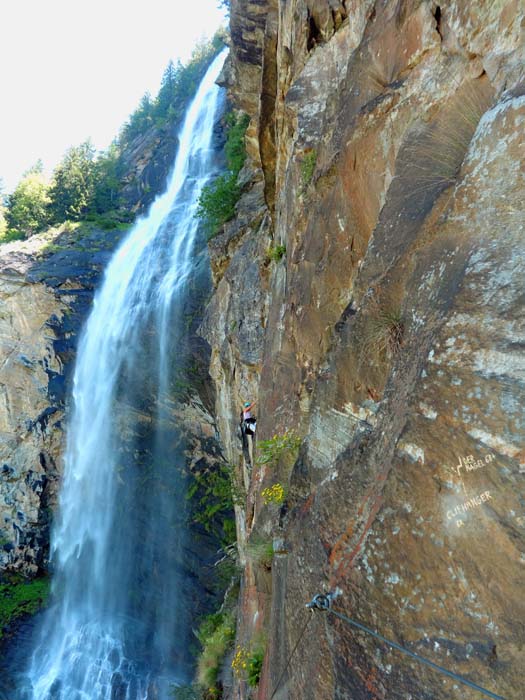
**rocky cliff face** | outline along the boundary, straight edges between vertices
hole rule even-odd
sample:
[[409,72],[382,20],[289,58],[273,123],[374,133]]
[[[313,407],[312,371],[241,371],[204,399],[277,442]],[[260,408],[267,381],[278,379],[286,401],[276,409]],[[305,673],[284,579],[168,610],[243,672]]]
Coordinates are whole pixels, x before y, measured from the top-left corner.
[[2,398],[0,408],[0,452],[2,461],[0,488],[0,570],[31,575],[45,569],[49,550],[49,528],[56,501],[65,444],[63,426],[64,414],[79,331],[90,306],[98,278],[121,232],[108,233],[95,229],[80,239],[66,227],[49,235],[3,246],[0,261],[0,336],[1,340],[0,389]]
[[[237,680],[232,697],[319,699],[474,698],[479,694],[386,647],[329,614],[307,612],[303,606],[316,592],[334,592],[334,609],[359,620],[406,647],[510,700],[523,694],[524,609],[521,590],[525,574],[524,328],[523,127],[525,120],[525,9],[514,0],[493,3],[348,0],[231,0],[232,47],[228,85],[238,106],[252,117],[246,140],[251,162],[243,174],[246,185],[236,219],[210,244],[216,288],[201,330],[212,346],[211,373],[216,386],[216,414],[226,454],[247,487],[247,505],[236,512],[244,574],[237,642],[246,650],[265,634],[268,648],[258,690]],[[297,460],[247,468],[236,432],[239,409],[245,400],[258,400],[259,440],[294,430],[303,440]],[[253,553],[260,538],[275,542],[271,576]],[[279,482],[287,493],[282,505],[264,503],[261,490]],[[284,258],[267,253],[279,245],[287,246]]]

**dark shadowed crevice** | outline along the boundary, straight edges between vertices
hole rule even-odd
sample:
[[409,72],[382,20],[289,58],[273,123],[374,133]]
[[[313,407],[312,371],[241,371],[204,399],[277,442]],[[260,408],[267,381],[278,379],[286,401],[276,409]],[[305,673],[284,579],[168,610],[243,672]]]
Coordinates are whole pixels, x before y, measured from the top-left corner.
[[440,6],[439,5],[433,10],[433,15],[436,21],[436,30],[441,38],[442,39],[444,38],[443,37],[441,29],[441,21],[442,15]]
[[313,16],[308,12],[308,31],[307,46],[307,50],[310,51],[317,45],[322,42],[322,37],[321,32],[317,25]]

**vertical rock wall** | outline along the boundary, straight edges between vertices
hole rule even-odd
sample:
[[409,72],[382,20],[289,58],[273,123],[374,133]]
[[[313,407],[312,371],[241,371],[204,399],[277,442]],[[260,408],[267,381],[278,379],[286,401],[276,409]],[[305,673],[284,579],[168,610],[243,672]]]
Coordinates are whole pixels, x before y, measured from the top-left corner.
[[52,316],[58,320],[65,310],[44,285],[30,285],[14,271],[1,276],[0,289],[2,309],[0,323],[2,359],[1,370],[1,478],[2,482],[1,497],[0,566],[4,569],[14,569],[29,573],[35,573],[45,557],[49,511],[55,497],[55,484],[58,474],[57,460],[61,451],[61,433],[59,426],[64,412],[49,402],[47,393],[49,377],[48,372],[61,373],[60,362],[53,349],[54,330],[46,324]]
[[[264,630],[268,643],[261,682],[255,692],[239,681],[233,697],[324,699],[333,698],[476,698],[479,694],[383,646],[332,617],[315,613],[287,669],[286,664],[307,619],[303,604],[317,592],[335,592],[334,606],[392,639],[508,699],[521,699],[524,679],[525,612],[521,592],[525,571],[525,496],[523,319],[524,259],[523,197],[525,97],[525,9],[521,2],[340,1],[232,2],[231,89],[239,107],[251,114],[248,142],[252,171],[235,219],[211,245],[216,288],[202,329],[212,346],[211,372],[217,388],[216,414],[227,456],[247,486],[247,507],[237,509],[241,556],[245,566],[237,642],[248,649]],[[304,440],[293,469],[283,464],[246,470],[235,430],[242,401],[258,398],[259,439],[294,429]],[[250,545],[262,537],[275,542],[270,582]],[[279,481],[288,492],[283,506],[263,503],[261,489]],[[285,244],[286,256],[275,262],[266,250]]]
[[49,530],[55,508],[65,447],[64,425],[67,393],[69,389],[79,332],[92,300],[95,286],[108,257],[120,234],[94,230],[79,244],[66,229],[54,231],[54,242],[40,237],[3,246],[0,261],[0,460],[0,571],[33,575],[46,570],[49,548]]

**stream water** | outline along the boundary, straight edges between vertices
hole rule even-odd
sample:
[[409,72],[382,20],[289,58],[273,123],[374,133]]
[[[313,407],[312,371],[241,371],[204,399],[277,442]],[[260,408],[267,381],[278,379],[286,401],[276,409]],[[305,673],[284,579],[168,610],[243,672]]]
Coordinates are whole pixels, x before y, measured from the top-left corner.
[[82,334],[77,356],[65,468],[57,521],[52,534],[53,603],[41,620],[31,657],[19,683],[18,699],[29,700],[161,700],[169,697],[171,685],[186,681],[190,672],[191,584],[184,572],[184,550],[188,547],[183,454],[177,451],[170,395],[182,360],[183,308],[191,289],[199,227],[194,214],[202,187],[216,170],[212,145],[213,129],[223,104],[223,93],[215,84],[225,57],[224,51],[210,66],[187,113],[179,138],[178,153],[167,191],[154,202],[147,216],[139,220],[114,254]]

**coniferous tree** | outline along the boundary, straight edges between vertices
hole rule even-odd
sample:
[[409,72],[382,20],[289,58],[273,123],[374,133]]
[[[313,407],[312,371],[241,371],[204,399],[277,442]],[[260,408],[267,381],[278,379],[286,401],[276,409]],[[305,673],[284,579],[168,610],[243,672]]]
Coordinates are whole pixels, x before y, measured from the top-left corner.
[[95,180],[95,149],[89,140],[80,145],[69,149],[60,163],[55,169],[49,194],[51,199],[50,210],[54,222],[60,222],[67,219],[76,220],[80,219],[87,210],[91,202],[94,190]]
[[117,208],[120,204],[120,200],[119,193],[121,185],[122,168],[120,151],[118,145],[114,142],[110,146],[95,162],[94,171],[94,184],[93,193],[89,207],[90,212],[98,214],[102,214]]
[[161,86],[155,104],[155,115],[157,119],[163,120],[169,117],[173,107],[173,103],[176,93],[176,89],[179,81],[182,68],[179,62],[176,68],[171,59],[162,77]]
[[121,136],[121,143],[128,144],[137,136],[145,131],[153,123],[154,109],[154,104],[151,99],[150,93],[146,92],[142,98],[138,108],[132,114],[123,129]]

